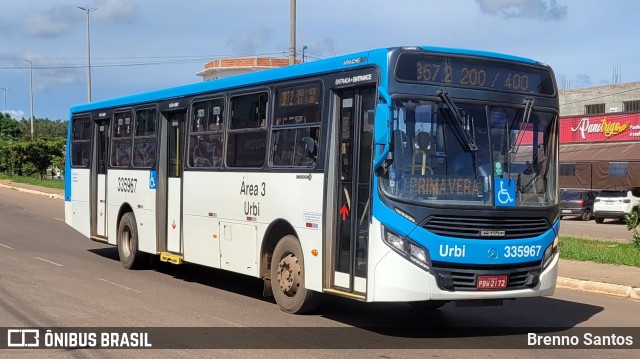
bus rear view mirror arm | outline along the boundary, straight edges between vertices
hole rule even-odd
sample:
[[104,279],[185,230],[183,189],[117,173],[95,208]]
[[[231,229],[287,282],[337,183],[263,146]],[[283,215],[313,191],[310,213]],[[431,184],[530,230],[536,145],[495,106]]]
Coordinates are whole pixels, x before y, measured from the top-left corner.
[[373,170],[375,171],[380,168],[380,167],[388,156],[390,151],[392,127],[391,109],[392,101],[390,96],[384,88],[380,86],[378,92],[383,101],[377,104],[375,112],[375,146],[384,146],[382,151],[376,155],[373,166]]

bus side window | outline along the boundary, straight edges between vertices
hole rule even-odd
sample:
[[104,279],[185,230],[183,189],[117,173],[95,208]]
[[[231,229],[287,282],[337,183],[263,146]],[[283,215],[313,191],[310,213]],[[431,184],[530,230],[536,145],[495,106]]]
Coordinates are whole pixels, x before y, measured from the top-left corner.
[[129,167],[131,160],[131,149],[132,145],[131,128],[131,119],[134,114],[130,111],[116,113],[114,116],[112,128],[113,132],[112,134],[111,155],[111,166],[116,167]]

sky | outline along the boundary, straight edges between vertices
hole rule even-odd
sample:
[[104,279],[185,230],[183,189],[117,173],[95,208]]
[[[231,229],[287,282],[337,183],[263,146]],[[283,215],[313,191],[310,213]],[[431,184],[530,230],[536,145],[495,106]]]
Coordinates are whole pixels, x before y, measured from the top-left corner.
[[[6,94],[6,110],[14,119],[30,118],[30,79],[33,84],[33,114],[36,118],[67,119],[70,105],[87,102],[87,13],[77,7],[94,8],[90,15],[92,101],[203,81],[196,73],[203,70],[205,63],[215,58],[243,56],[287,56],[290,34],[290,0],[0,0],[0,89],[0,111],[5,111],[4,100]],[[633,0],[361,0],[296,0],[296,47],[300,53],[306,44],[309,61],[382,47],[427,45],[490,51],[526,57],[548,64],[554,69],[560,89],[571,89],[640,81],[640,48],[638,44],[640,1]]]

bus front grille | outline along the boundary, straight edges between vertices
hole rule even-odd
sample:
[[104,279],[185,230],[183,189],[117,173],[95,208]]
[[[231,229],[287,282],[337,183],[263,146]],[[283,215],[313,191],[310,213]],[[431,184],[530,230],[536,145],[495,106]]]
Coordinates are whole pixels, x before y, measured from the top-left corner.
[[549,222],[544,218],[496,218],[436,215],[428,218],[426,222],[422,225],[425,229],[437,235],[460,238],[473,239],[514,239],[535,237],[541,235],[551,228]]
[[432,271],[436,278],[439,287],[444,290],[451,291],[478,291],[477,286],[477,281],[479,276],[507,276],[507,286],[505,290],[532,288],[538,284],[542,266],[538,263],[526,263],[518,265],[484,266],[474,269],[468,266],[439,262],[433,262]]

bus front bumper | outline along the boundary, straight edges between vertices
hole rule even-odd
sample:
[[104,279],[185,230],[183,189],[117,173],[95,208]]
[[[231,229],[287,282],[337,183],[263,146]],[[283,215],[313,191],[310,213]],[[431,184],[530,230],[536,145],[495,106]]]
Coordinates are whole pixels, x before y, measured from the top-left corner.
[[440,267],[433,271],[426,271],[418,267],[393,251],[388,251],[375,266],[374,275],[370,284],[367,301],[384,302],[439,300],[475,300],[521,298],[527,297],[550,296],[554,294],[557,280],[559,256],[556,252],[547,267],[536,276],[536,281],[530,287],[518,287],[513,289],[489,290],[468,289],[464,290],[456,289],[442,289],[442,279],[439,287],[436,275],[440,275]]

